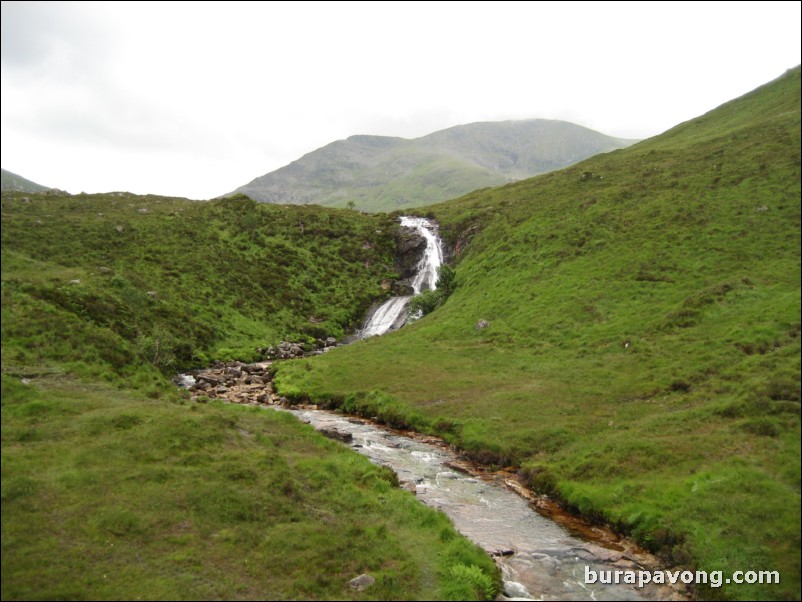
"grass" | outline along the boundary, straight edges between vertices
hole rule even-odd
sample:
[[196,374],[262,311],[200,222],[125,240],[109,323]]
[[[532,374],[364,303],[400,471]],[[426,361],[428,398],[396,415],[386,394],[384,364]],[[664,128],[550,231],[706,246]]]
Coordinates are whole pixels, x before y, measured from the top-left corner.
[[[239,406],[189,404],[149,400],[134,393],[63,377],[45,377],[28,384],[4,375],[2,397],[2,598],[9,599],[473,599],[484,590],[465,588],[461,574],[469,571],[480,584],[497,586],[494,564],[482,551],[457,534],[445,516],[420,504],[411,494],[393,486],[386,472],[343,446],[327,440],[290,415]],[[349,589],[347,582],[363,572],[374,576],[377,584],[361,594]]]
[[[438,433],[484,463],[517,466],[532,486],[595,519],[609,523],[680,565],[706,570],[778,570],[783,578],[779,586],[733,585],[698,592],[702,597],[736,599],[799,599],[800,588],[800,72],[797,67],[775,82],[648,141],[534,179],[485,190],[430,208],[454,251],[455,289],[442,306],[400,331],[280,367],[276,382],[284,395],[342,407],[392,424]],[[348,598],[345,580],[369,569],[379,584],[362,597],[411,598],[490,596],[497,582],[490,561],[452,531],[447,522],[383,480],[386,474],[286,418],[235,407],[183,405],[166,378],[177,368],[225,358],[256,359],[260,349],[283,338],[309,343],[355,325],[369,304],[387,294],[379,283],[395,275],[393,217],[309,207],[264,206],[242,197],[205,203],[124,194],[64,196],[4,194],[2,200],[2,454],[3,598]]]
[[258,204],[242,196],[203,204],[180,199],[123,194],[62,196],[4,193],[2,200],[3,330],[4,366],[73,363],[72,369],[116,379],[129,378],[150,363],[168,374],[177,368],[207,364],[213,358],[259,359],[262,350],[285,338],[308,344],[328,336],[339,337],[360,322],[369,304],[387,295],[379,282],[394,275],[396,221],[389,218],[313,207],[279,207]]
[[798,67],[776,81],[655,138],[531,180],[480,191],[431,208],[455,254],[456,288],[444,305],[411,326],[387,336],[359,343],[315,359],[281,366],[277,384],[293,396],[341,406],[443,436],[485,463],[518,466],[536,489],[554,495],[582,513],[629,533],[673,562],[706,570],[780,570],[780,586],[734,585],[700,591],[700,596],[734,599],[796,599],[800,593],[800,77]]
[[[287,339],[311,345],[318,339],[341,335],[360,321],[370,303],[387,295],[381,280],[395,276],[395,219],[313,207],[263,206],[243,197],[207,202],[120,193],[70,196],[3,193],[2,203],[2,599],[473,599],[490,597],[500,578],[491,558],[455,531],[447,518],[393,485],[394,477],[349,449],[323,438],[291,416],[240,407],[186,403],[170,380],[177,370],[221,359],[257,360],[265,347]],[[360,594],[346,584],[362,573],[373,575],[377,584]],[[465,587],[459,575],[473,574],[476,587]]]

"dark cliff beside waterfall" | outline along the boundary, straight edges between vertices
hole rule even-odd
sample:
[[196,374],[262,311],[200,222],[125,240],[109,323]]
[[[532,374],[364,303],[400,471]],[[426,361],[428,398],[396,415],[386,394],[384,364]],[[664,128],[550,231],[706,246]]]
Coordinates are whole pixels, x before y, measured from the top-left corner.
[[[356,338],[362,339],[380,335],[399,328],[417,316],[411,315],[408,309],[411,300],[415,295],[436,289],[441,265],[443,264],[443,244],[438,233],[438,226],[435,221],[419,217],[402,216],[399,220],[401,225],[397,238],[399,271],[402,279],[393,283],[392,290],[395,295],[379,306],[372,308],[367,317],[363,328],[356,333]],[[411,259],[415,261],[413,266]]]

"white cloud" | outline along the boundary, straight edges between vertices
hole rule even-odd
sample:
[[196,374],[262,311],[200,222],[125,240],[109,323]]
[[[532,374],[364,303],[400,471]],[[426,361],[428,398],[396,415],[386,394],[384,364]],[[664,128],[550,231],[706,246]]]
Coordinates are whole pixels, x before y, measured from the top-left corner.
[[224,193],[331,141],[358,133],[415,137],[459,123],[529,117],[561,118],[621,137],[649,137],[750,90],[800,62],[800,4],[796,2],[685,3],[681,2],[566,3],[558,2],[387,3],[119,2],[57,3],[2,2],[2,166],[31,179],[73,191],[130,190],[206,198]]

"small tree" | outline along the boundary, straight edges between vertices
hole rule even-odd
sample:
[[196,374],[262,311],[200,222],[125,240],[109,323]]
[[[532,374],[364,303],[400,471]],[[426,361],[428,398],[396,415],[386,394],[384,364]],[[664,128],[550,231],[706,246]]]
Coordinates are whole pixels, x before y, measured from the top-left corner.
[[443,263],[438,270],[438,277],[435,290],[427,290],[412,298],[407,306],[407,314],[410,318],[415,319],[422,317],[430,313],[443,304],[456,287],[456,274],[454,270]]

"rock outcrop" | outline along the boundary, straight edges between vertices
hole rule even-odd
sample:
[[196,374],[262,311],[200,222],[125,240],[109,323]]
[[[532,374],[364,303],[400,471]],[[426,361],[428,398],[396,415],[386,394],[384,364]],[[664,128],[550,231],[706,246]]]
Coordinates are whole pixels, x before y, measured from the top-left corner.
[[277,395],[272,386],[272,374],[270,370],[271,362],[263,362],[251,364],[247,364],[240,362],[215,363],[209,368],[195,372],[191,375],[192,379],[185,377],[179,380],[179,384],[183,384],[190,392],[192,401],[203,402],[213,399],[221,399],[228,402],[249,405],[263,405],[284,404],[289,403],[286,399]]

